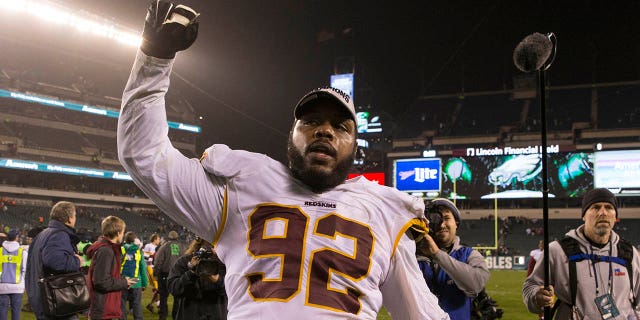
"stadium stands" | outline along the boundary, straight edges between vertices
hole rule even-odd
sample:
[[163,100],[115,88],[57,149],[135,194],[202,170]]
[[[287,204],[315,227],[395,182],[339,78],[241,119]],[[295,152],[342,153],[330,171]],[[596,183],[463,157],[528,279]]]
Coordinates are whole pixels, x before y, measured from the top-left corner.
[[[77,208],[77,218],[76,229],[82,233],[88,234],[95,238],[100,234],[100,223],[102,219],[110,215],[114,215],[119,217],[126,221],[127,225],[127,230],[136,232],[139,238],[144,239],[148,239],[150,235],[154,233],[165,234],[172,229],[180,232],[178,233],[186,235],[189,233],[167,219],[157,210],[150,210],[134,211],[120,207],[98,206],[89,206],[79,205]],[[42,202],[37,205],[15,204],[17,205],[7,205],[6,209],[0,210],[0,214],[1,220],[0,225],[27,230],[40,225],[46,226],[49,220],[48,216],[51,208],[47,204]]]
[[[189,234],[172,222],[148,201],[139,202],[146,197],[131,181],[84,176],[0,168],[0,194],[17,199],[17,204],[3,206],[0,212],[0,225],[20,228],[26,230],[38,224],[46,225],[51,204],[60,199],[70,200],[79,204],[77,227],[79,231],[95,235],[102,219],[108,215],[117,215],[126,221],[130,230],[136,231],[141,238],[145,239],[153,232],[164,234],[170,230],[175,230],[182,234]],[[0,101],[0,158],[19,160],[78,168],[108,170],[125,173],[117,159],[115,128],[117,124],[116,118],[65,109],[44,104],[3,97]],[[61,101],[69,101],[78,105],[83,105],[95,102],[108,103],[97,107],[118,112],[120,100],[109,98],[109,95],[120,95],[128,70],[102,68],[96,67],[86,69],[87,65],[63,55],[53,54],[58,63],[42,60],[19,57],[19,50],[9,50],[9,55],[0,59],[1,89]],[[189,157],[196,156],[196,134],[188,132],[171,132],[172,141]],[[171,96],[172,109],[177,121],[194,118],[181,115],[194,113],[179,109],[179,98]]]
[[[532,249],[536,248],[539,240],[542,240],[542,219],[537,219],[533,220],[520,217],[509,217],[501,222],[500,242],[506,246],[511,255],[523,255],[527,256]],[[583,223],[579,216],[574,219],[551,219],[549,225],[549,239],[552,241],[562,238],[568,231],[577,227]],[[640,235],[636,231],[640,226],[640,219],[623,219],[613,228],[619,235],[634,244],[640,244]],[[484,241],[491,240],[487,243],[493,244],[493,239],[487,239],[486,233],[482,235],[483,232],[474,232],[471,230],[461,229],[460,235],[468,244],[475,245],[479,241]],[[493,221],[485,220],[476,220],[471,222],[476,229],[485,230],[492,230],[493,226]],[[528,229],[534,231],[530,233]]]
[[627,86],[623,87],[617,87],[603,88],[598,90],[598,100],[600,103],[600,110],[615,110],[615,112],[600,112],[598,127],[607,129],[628,128],[638,128],[640,125],[640,106],[636,103],[640,97],[640,88],[632,86]]
[[[119,110],[120,98],[131,64],[131,50],[124,54],[115,49],[106,58],[99,46],[67,36],[64,31],[41,32],[34,28],[19,36],[0,29],[0,39],[4,43],[0,57],[0,89],[25,94],[32,94],[58,101],[94,106],[115,112]],[[452,149],[473,145],[482,146],[527,145],[539,143],[539,108],[534,96],[522,90],[501,90],[485,93],[463,93],[419,98],[406,115],[385,115],[393,125],[393,137],[382,137],[382,141],[394,140],[393,145],[383,152],[412,152],[418,157],[425,148],[433,148],[443,155],[452,155]],[[117,159],[115,130],[117,118],[4,97],[0,97],[0,158],[40,162],[74,167],[124,172]],[[41,216],[46,218],[51,202],[65,197],[81,203],[79,227],[90,231],[96,228],[101,218],[111,214],[122,217],[131,229],[144,236],[151,232],[179,229],[151,204],[131,181],[12,169],[0,168],[0,194],[18,198],[18,204],[10,206],[0,214],[2,224],[22,227],[37,222]],[[636,102],[640,97],[640,84],[580,84],[549,90],[549,138],[553,143],[567,145],[576,149],[591,149],[595,142],[627,143],[640,149],[640,109]],[[541,221],[501,216],[499,223],[499,241],[503,248],[512,253],[526,254],[535,247],[540,236],[526,231],[541,228]],[[465,243],[476,246],[493,246],[495,239],[493,219],[463,219],[459,230]],[[169,120],[197,124],[191,102],[175,86],[167,97]],[[198,157],[203,146],[197,146],[198,134],[172,129],[169,134],[171,140],[187,157]],[[561,236],[570,227],[576,226],[581,221],[577,219],[553,219],[550,232],[553,238]],[[636,243],[640,243],[640,236],[629,231],[640,226],[640,219],[629,219],[620,224],[620,232]],[[492,209],[493,203],[471,199],[458,204],[466,210]],[[578,208],[579,200],[566,198],[551,200],[551,208]],[[540,200],[512,200],[508,207],[541,208]],[[621,199],[623,207],[640,208],[639,199]]]
[[[498,134],[501,126],[512,126],[518,124],[521,111],[522,101],[509,99],[509,95],[494,95],[466,97],[461,104],[461,110],[456,122],[451,129],[450,135],[459,136]],[[499,113],[500,117],[496,117]]]

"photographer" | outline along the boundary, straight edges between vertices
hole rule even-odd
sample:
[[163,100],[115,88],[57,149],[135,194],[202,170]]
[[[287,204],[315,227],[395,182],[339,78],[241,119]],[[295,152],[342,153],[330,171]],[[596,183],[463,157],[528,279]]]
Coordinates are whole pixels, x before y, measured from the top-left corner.
[[483,256],[477,251],[469,247],[460,245],[460,239],[456,234],[460,219],[460,214],[454,203],[446,199],[438,198],[427,204],[425,214],[429,220],[429,233],[424,235],[424,239],[419,242],[417,248],[418,263],[429,288],[438,298],[440,307],[449,314],[451,320],[471,320],[471,312],[474,298],[482,292],[490,274]]
[[192,319],[227,319],[227,299],[224,285],[225,267],[219,260],[209,243],[200,238],[193,241],[183,256],[178,259],[171,269],[168,279],[169,290],[174,297],[173,320]]

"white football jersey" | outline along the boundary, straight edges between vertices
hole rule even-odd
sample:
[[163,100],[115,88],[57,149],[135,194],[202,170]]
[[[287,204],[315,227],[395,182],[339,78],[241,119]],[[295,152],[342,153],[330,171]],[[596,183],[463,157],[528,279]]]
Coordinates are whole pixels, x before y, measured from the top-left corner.
[[208,149],[201,160],[186,158],[172,146],[167,136],[164,96],[169,84],[168,76],[173,61],[148,57],[139,52],[123,96],[123,107],[118,126],[118,147],[120,160],[138,186],[172,219],[215,244],[217,253],[226,266],[225,285],[229,300],[229,319],[375,319],[383,303],[395,319],[448,319],[429,290],[419,270],[415,256],[415,244],[404,232],[423,216],[423,201],[391,188],[378,185],[361,177],[350,180],[324,193],[316,194],[292,176],[288,168],[265,155],[230,149],[224,145],[215,145]]
[[[254,319],[257,312],[270,319],[285,314],[297,315],[306,314],[325,317],[336,316],[336,313],[349,313],[364,318],[374,318],[382,304],[382,294],[379,287],[384,282],[398,243],[406,231],[424,211],[422,200],[367,180],[363,177],[355,178],[327,192],[317,194],[290,175],[290,170],[278,162],[263,155],[231,150],[226,145],[216,145],[208,149],[201,161],[205,170],[216,176],[227,179],[226,204],[219,233],[215,238],[216,251],[228,268],[225,280],[228,288],[230,312],[240,319]],[[278,305],[270,315],[264,315],[266,302]]]

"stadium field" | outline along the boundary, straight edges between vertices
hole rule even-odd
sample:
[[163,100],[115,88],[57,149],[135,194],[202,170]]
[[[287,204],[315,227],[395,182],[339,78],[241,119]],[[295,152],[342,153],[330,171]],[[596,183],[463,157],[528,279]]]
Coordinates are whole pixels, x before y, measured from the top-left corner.
[[[522,284],[526,277],[526,270],[492,270],[490,279],[486,287],[486,290],[493,300],[497,301],[499,308],[503,309],[504,313],[502,319],[509,320],[533,320],[538,319],[536,315],[528,312],[522,301]],[[391,318],[384,309],[377,318],[379,320],[390,320]]]
[[522,285],[526,277],[526,270],[493,270],[486,288],[488,294],[498,303],[498,307],[504,309],[504,314],[502,319],[517,320],[526,320],[537,319],[537,315],[528,312],[522,300]]
[[[489,295],[498,302],[498,307],[504,309],[504,314],[502,319],[515,320],[532,320],[537,318],[535,314],[529,313],[522,302],[521,293],[522,284],[526,276],[526,271],[498,270],[494,270],[486,287]],[[145,290],[143,294],[143,305],[145,306],[150,301],[152,294],[152,290]],[[32,312],[21,312],[21,320],[34,320],[35,318]],[[157,319],[157,313],[153,314],[144,308],[143,319]],[[385,310],[381,310],[377,320],[390,320],[391,318]],[[171,296],[169,299],[169,306],[173,305]],[[130,314],[127,319],[134,319]],[[24,295],[24,302],[26,302],[26,295]],[[83,320],[87,317],[79,317]]]

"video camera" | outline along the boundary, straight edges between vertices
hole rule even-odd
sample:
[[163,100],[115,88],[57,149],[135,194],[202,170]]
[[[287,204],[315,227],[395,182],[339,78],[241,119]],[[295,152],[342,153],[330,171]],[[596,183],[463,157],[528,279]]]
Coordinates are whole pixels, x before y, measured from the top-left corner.
[[484,288],[474,300],[472,305],[471,320],[488,320],[501,319],[503,315],[503,309],[496,307],[498,306],[497,302],[490,297],[486,292]]
[[220,266],[220,262],[217,256],[209,249],[204,248],[200,248],[198,251],[194,252],[194,256],[199,258],[201,260],[196,267],[195,273],[201,276],[205,276],[214,275],[219,273]]
[[428,220],[428,224],[429,230],[428,234],[433,238],[437,232],[441,229],[442,221],[443,223],[443,218],[442,213],[438,210],[436,205],[432,202],[425,205],[425,216]]

